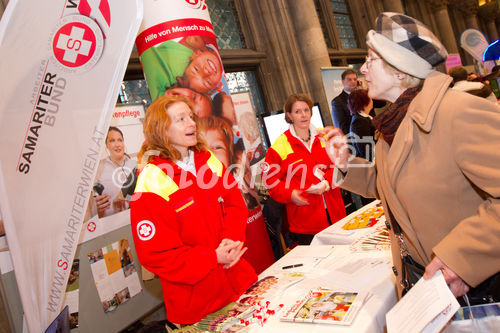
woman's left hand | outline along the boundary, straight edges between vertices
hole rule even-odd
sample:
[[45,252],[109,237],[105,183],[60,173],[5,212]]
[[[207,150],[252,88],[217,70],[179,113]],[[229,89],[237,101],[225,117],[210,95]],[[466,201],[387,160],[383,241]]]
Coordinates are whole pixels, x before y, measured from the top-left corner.
[[445,264],[436,256],[433,259],[426,268],[424,276],[423,275],[424,279],[429,279],[435,274],[438,269],[442,270],[443,276],[451,291],[455,297],[464,296],[469,290],[469,286],[452,270]]
[[226,238],[221,241],[220,246],[224,247],[225,246],[236,246],[234,247],[228,251],[229,258],[233,258],[232,259],[231,261],[223,265],[223,268],[227,269],[233,266],[239,261],[241,257],[247,250],[247,248],[242,246],[245,245],[241,242],[236,242],[233,240]]

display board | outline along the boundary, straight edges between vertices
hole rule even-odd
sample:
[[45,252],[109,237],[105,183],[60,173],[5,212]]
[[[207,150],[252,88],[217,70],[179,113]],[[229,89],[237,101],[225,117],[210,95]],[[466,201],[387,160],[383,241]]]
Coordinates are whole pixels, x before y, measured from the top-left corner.
[[[79,306],[79,327],[70,331],[74,333],[109,332],[117,332],[124,329],[147,314],[163,306],[162,290],[159,280],[141,281],[142,292],[135,296],[112,312],[104,313],[92,275],[88,258],[88,253],[124,238],[129,238],[131,245],[133,258],[141,275],[141,268],[139,264],[133,243],[130,226],[128,225],[89,241],[78,246],[75,258],[80,259]],[[22,308],[13,271],[0,275],[0,287],[12,332],[17,333],[23,332],[22,317]]]
[[96,172],[97,153],[102,146],[104,129],[108,126],[111,115],[133,46],[133,41],[142,20],[142,0],[70,1],[39,1],[17,0],[9,2],[0,22],[0,73],[0,137],[2,188],[0,192],[0,205],[27,326],[30,332],[43,332],[61,312],[64,292],[77,246],[86,206],[92,185],[89,181]]
[[[353,69],[349,67],[322,67],[321,70],[322,77],[325,93],[326,94],[329,107],[329,111],[330,117],[332,112],[331,107],[331,102],[333,98],[340,94],[343,88],[341,77],[342,72],[348,69]],[[332,121],[333,124],[333,118]]]

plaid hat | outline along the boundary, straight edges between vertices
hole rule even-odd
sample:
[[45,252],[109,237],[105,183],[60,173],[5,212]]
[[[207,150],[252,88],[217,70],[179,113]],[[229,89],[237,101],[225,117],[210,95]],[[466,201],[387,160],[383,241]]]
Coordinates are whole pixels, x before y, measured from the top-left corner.
[[403,72],[422,79],[426,78],[429,73],[433,71],[433,67],[445,61],[448,55],[446,49],[433,33],[421,22],[411,17],[402,14],[389,12],[384,12],[377,17],[376,24],[376,30],[370,30],[367,34],[366,40],[368,46],[376,51],[383,59],[396,68]]

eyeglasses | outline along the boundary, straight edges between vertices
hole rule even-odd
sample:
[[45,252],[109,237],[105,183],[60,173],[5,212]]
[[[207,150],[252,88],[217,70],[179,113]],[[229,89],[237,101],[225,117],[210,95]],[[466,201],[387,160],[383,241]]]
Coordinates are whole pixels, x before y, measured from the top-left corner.
[[365,62],[367,66],[370,66],[371,62],[376,61],[374,60],[382,59],[379,57],[373,58],[369,56],[366,56],[365,58]]

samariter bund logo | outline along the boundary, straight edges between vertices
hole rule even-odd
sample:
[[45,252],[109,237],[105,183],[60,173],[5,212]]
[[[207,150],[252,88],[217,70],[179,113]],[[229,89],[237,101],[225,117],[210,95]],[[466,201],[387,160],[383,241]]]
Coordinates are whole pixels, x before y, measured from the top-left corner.
[[56,63],[60,64],[63,69],[71,71],[84,72],[90,70],[98,61],[102,55],[104,40],[102,32],[100,28],[94,20],[86,16],[80,15],[70,15],[62,18],[56,27],[52,39],[52,53]]
[[199,9],[206,10],[207,8],[205,0],[185,0],[186,2],[191,8],[195,9]]

